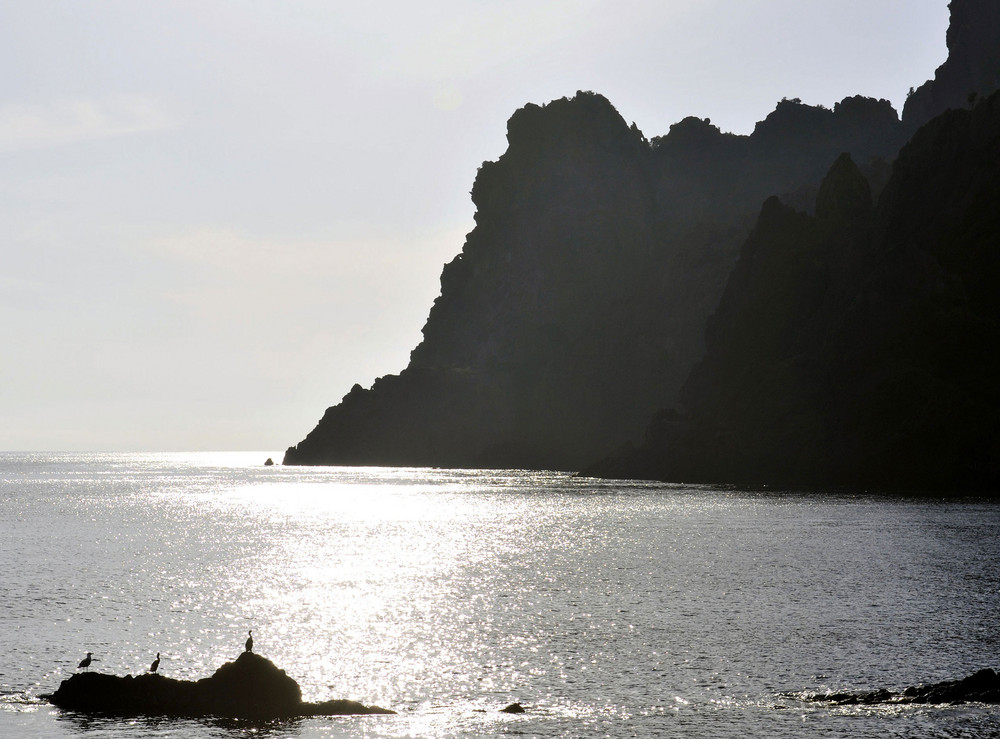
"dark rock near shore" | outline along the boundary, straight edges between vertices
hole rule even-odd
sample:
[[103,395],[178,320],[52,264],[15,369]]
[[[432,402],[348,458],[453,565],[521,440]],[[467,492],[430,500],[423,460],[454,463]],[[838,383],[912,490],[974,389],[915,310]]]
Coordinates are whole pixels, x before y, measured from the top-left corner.
[[157,715],[179,717],[213,716],[256,719],[285,718],[325,715],[392,714],[390,710],[346,700],[335,700],[318,703],[302,702],[298,683],[264,657],[246,651],[233,662],[224,664],[212,676],[196,681],[177,680],[156,674],[118,676],[91,672],[78,673],[63,681],[49,700],[55,705],[66,710],[116,715]]
[[519,703],[515,702],[510,704],[502,709],[500,708],[501,712],[512,714],[520,714],[526,712],[525,708]]
[[821,694],[806,694],[802,696],[807,701],[827,703],[837,705],[870,705],[887,703],[906,704],[954,704],[975,702],[994,704],[1000,703],[1000,675],[990,669],[983,669],[963,679],[909,687],[899,692],[883,689],[859,693],[842,692]]

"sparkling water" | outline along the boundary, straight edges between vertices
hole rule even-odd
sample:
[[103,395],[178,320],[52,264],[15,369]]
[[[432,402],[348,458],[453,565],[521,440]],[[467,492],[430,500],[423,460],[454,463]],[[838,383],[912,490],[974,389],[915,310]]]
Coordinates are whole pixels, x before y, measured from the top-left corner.
[[[1000,668],[1000,506],[986,501],[944,501],[588,480],[556,472],[262,466],[267,452],[244,454],[0,454],[0,737],[323,737],[552,736],[703,737],[945,737],[1000,735],[1000,708],[983,705],[842,707],[808,704],[796,696],[802,692],[890,688],[962,677],[984,667]],[[58,711],[43,700],[93,651],[92,671],[140,675],[161,652],[160,674],[198,680],[238,655],[251,628],[257,651],[297,680],[307,701],[347,698],[396,710],[396,716],[324,717],[272,722],[93,717]],[[498,710],[516,700],[527,712],[515,716]]]

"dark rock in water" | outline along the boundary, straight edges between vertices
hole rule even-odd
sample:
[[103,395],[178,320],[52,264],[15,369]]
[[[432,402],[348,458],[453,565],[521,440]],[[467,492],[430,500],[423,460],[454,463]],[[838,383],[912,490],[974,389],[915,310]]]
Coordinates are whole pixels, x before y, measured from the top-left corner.
[[391,715],[397,712],[376,706],[367,706],[358,702],[344,699],[337,699],[316,703],[301,703],[297,716],[359,715],[370,714],[376,714]]
[[212,713],[219,713],[223,715],[242,716],[258,711],[268,714],[278,714],[301,703],[301,692],[297,682],[265,658],[249,653],[242,653],[236,661],[224,664],[209,678],[197,681],[197,685],[201,686],[207,702],[212,706]]
[[210,677],[195,681],[178,680],[155,674],[122,677],[97,673],[79,673],[62,682],[49,701],[60,708],[83,712],[119,715],[212,716],[258,719],[327,715],[390,714],[394,711],[345,700],[335,700],[319,703],[303,703],[298,683],[267,659],[246,651],[233,662],[224,664]]
[[526,712],[523,706],[519,703],[515,702],[501,709],[501,712],[513,714],[520,714]]
[[886,703],[909,704],[951,704],[975,702],[994,704],[1000,703],[1000,675],[990,669],[983,669],[963,679],[909,687],[898,693],[884,689],[861,693],[842,692],[825,694],[808,694],[803,697],[809,701],[829,703],[836,705],[869,705]]
[[267,466],[273,466],[274,464],[273,459],[269,457],[265,462],[264,465]]

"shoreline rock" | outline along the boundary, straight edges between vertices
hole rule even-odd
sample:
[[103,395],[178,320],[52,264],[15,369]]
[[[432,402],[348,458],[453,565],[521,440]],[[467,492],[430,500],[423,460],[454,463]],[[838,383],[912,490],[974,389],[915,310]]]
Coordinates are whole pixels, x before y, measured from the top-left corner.
[[120,676],[90,672],[78,673],[63,681],[49,699],[52,704],[65,710],[116,715],[153,715],[177,717],[193,717],[212,716],[256,719],[289,718],[330,715],[395,714],[391,710],[347,700],[332,700],[316,703],[302,702],[299,684],[267,659],[246,651],[234,661],[222,665],[212,676],[195,681],[180,680],[154,674]]
[[962,679],[909,687],[897,692],[884,689],[860,693],[840,692],[824,694],[805,694],[801,696],[805,701],[827,703],[834,705],[871,705],[888,703],[901,704],[954,704],[975,702],[991,704],[1000,704],[1000,675],[991,669],[984,669]]

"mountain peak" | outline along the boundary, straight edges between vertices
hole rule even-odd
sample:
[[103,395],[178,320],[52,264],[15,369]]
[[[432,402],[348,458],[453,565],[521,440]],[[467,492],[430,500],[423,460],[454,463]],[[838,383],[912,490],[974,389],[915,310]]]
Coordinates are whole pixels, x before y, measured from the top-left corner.
[[853,161],[849,153],[843,153],[836,160],[820,186],[816,202],[816,215],[822,221],[833,224],[844,223],[854,223],[870,214],[873,206],[871,189],[867,180]]

